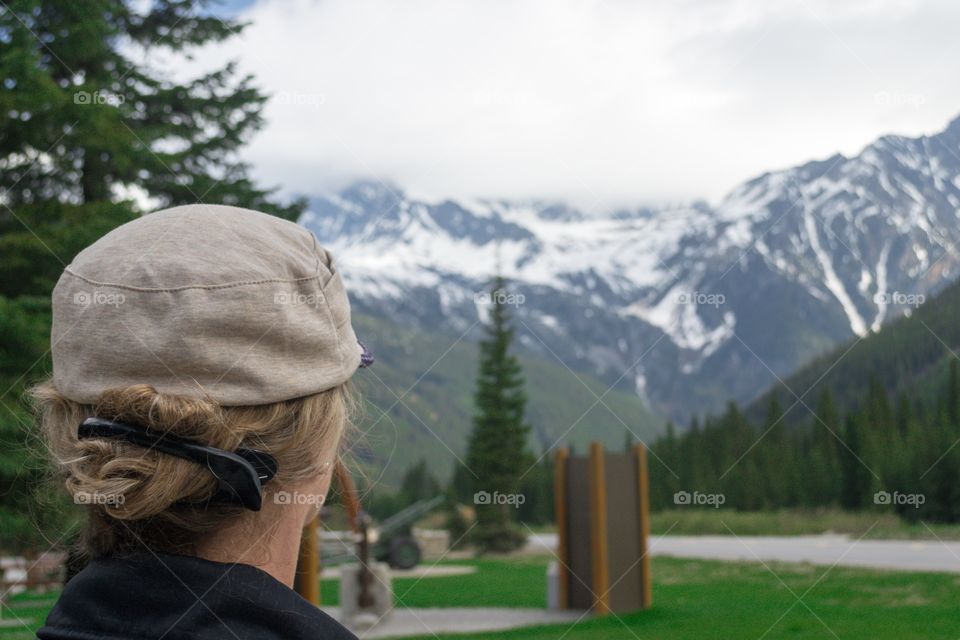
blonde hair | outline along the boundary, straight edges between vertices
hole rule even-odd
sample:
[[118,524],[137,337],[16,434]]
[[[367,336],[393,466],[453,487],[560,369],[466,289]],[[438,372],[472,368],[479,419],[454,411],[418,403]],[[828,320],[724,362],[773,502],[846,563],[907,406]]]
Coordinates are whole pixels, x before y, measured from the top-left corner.
[[203,534],[247,512],[241,505],[206,503],[217,490],[216,478],[203,467],[192,462],[124,442],[106,439],[77,439],[79,422],[90,416],[125,422],[230,451],[241,446],[265,451],[278,459],[278,474],[264,489],[265,503],[276,490],[332,471],[330,464],[339,456],[354,404],[347,384],[309,396],[266,405],[224,407],[208,399],[181,397],[157,392],[152,386],[142,384],[106,391],[91,406],[67,399],[48,381],[31,390],[42,436],[52,456],[55,472],[76,503],[87,504],[88,518],[82,542],[87,554],[104,555],[145,546],[161,551],[189,552]]

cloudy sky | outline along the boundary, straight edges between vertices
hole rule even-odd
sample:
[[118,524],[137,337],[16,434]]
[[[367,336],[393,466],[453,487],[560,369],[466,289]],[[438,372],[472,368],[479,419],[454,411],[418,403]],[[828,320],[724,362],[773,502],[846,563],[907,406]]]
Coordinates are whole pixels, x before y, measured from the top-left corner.
[[232,0],[225,9],[252,23],[241,37],[201,52],[194,63],[175,62],[180,75],[236,58],[273,97],[265,113],[270,123],[246,151],[259,179],[291,193],[317,193],[365,176],[388,180],[412,192],[432,196],[561,198],[584,206],[717,199],[741,181],[759,173],[840,152],[855,153],[882,133],[933,134],[960,112],[960,3],[950,0],[630,0],[577,1],[549,0],[433,0]]

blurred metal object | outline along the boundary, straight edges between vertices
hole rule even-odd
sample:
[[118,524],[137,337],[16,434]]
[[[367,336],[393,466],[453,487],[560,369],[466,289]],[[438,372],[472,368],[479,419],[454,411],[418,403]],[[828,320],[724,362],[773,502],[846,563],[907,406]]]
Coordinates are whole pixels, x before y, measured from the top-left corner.
[[[411,532],[411,525],[443,502],[444,496],[437,496],[431,499],[417,502],[389,517],[376,527],[369,518],[366,524],[366,541],[370,556],[376,560],[386,562],[394,569],[411,569],[419,564],[423,554],[420,544]],[[353,535],[335,531],[323,531],[320,536],[321,558],[326,565],[333,565],[355,561],[359,558],[359,551],[362,537],[359,529],[360,512],[351,522]]]
[[436,496],[432,499],[419,501],[400,511],[386,519],[374,530],[371,540],[373,544],[373,555],[378,560],[387,562],[393,569],[410,569],[418,565],[422,557],[422,551],[420,545],[411,533],[410,529],[413,523],[434,509],[443,502],[445,496]]
[[358,598],[358,605],[361,610],[365,610],[371,608],[374,602],[370,589],[373,579],[373,575],[369,567],[370,555],[369,527],[370,519],[366,513],[361,513],[358,519],[360,538],[358,545],[358,555],[360,566],[360,570],[358,574],[359,591]]
[[334,473],[334,477],[340,489],[340,501],[347,513],[348,518],[354,531],[358,533],[358,519],[360,515],[361,509],[358,492],[354,480],[347,467],[342,462],[338,460],[335,466]]

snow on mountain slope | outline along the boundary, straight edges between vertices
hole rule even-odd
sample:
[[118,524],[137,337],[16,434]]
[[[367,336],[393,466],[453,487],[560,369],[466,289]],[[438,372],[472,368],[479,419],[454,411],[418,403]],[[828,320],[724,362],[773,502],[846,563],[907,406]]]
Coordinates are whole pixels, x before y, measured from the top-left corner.
[[498,264],[525,301],[517,307],[520,341],[528,348],[560,357],[569,367],[586,369],[646,396],[655,409],[678,418],[717,408],[728,399],[748,400],[771,382],[844,339],[878,330],[884,321],[907,311],[956,276],[960,237],[960,119],[935,136],[914,139],[884,136],[854,157],[837,156],[760,176],[738,187],[715,206],[697,203],[682,207],[614,211],[593,217],[561,203],[488,200],[466,202],[414,200],[392,185],[361,182],[339,193],[315,198],[302,220],[338,256],[357,306],[425,329],[470,327],[482,311],[482,294]]

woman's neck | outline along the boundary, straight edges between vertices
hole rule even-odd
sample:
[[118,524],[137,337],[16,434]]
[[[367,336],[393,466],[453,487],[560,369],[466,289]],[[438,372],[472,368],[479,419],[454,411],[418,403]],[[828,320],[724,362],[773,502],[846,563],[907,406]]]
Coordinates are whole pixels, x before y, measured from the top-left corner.
[[206,537],[196,546],[196,556],[216,562],[246,564],[259,568],[287,586],[293,587],[305,515],[290,505],[278,505],[265,501],[263,511],[255,513],[249,513]]

